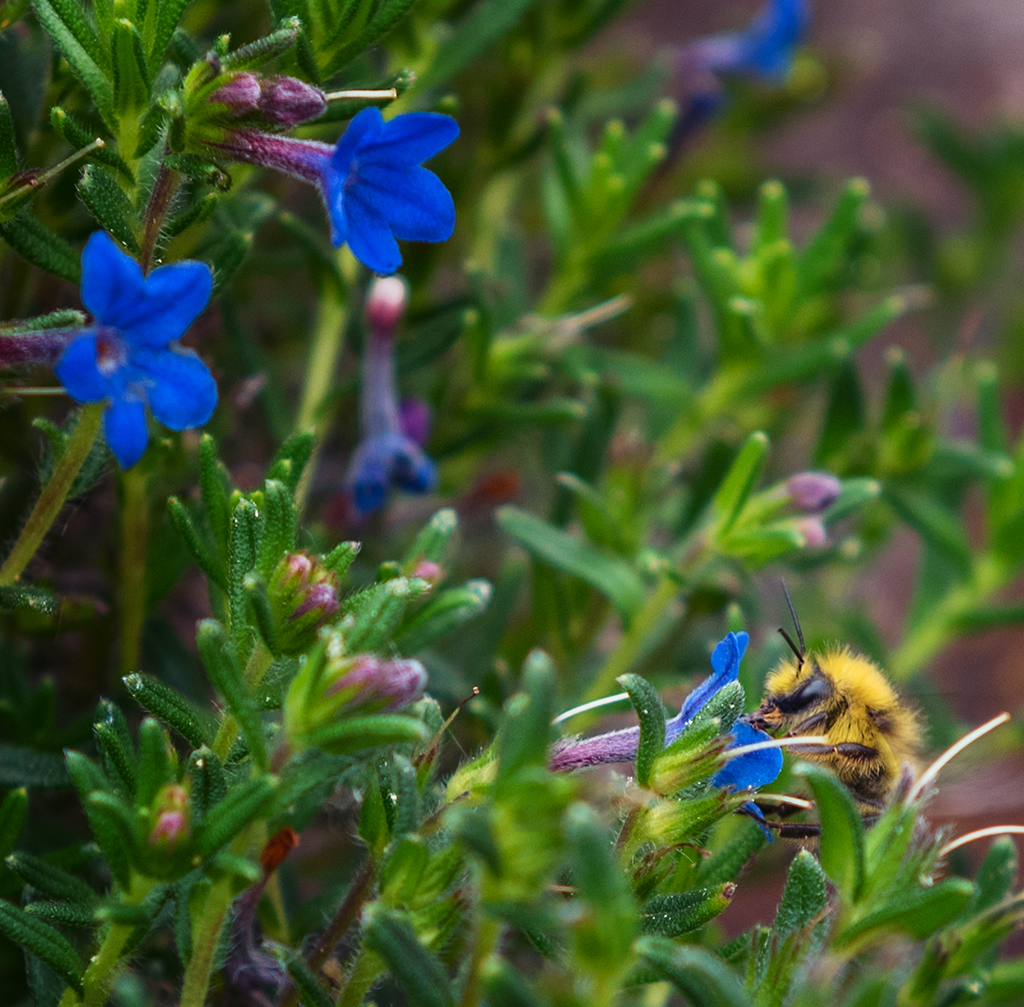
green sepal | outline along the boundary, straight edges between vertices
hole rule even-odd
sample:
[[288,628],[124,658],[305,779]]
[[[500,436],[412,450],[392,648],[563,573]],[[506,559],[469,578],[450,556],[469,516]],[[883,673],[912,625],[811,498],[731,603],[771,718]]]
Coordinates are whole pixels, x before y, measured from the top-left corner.
[[10,791],[0,805],[0,857],[6,857],[14,848],[28,812],[28,795],[25,786]]
[[237,721],[255,762],[260,769],[267,769],[267,758],[265,734],[260,714],[244,681],[243,672],[230,647],[224,627],[216,620],[203,620],[199,625],[196,638],[198,648],[211,681],[217,691],[224,699],[228,710]]
[[123,678],[128,691],[140,706],[180,734],[192,747],[196,748],[212,742],[216,729],[214,718],[208,712],[197,707],[175,690],[152,677],[139,673],[133,673]]
[[104,791],[93,791],[83,802],[91,830],[115,879],[124,890],[129,889],[132,865],[138,860],[137,840],[133,812],[119,797]]
[[80,198],[97,222],[134,255],[138,257],[139,247],[135,232],[138,226],[133,207],[122,189],[110,176],[104,168],[94,165],[87,165],[83,170],[77,189]]
[[850,905],[859,899],[863,890],[865,877],[864,850],[864,826],[850,793],[832,773],[822,767],[801,763],[794,768],[794,773],[806,779],[812,789],[821,825],[820,858],[822,868],[836,886],[844,902]]
[[424,724],[413,718],[396,714],[379,714],[373,716],[361,717],[327,725],[317,730],[304,739],[309,746],[321,748],[333,754],[345,754],[398,744],[425,742],[430,739]]
[[171,755],[169,738],[158,721],[151,717],[145,717],[141,723],[139,729],[139,764],[136,803],[137,808],[148,808],[163,786],[174,782],[175,768]]
[[120,781],[122,789],[126,796],[134,798],[137,785],[137,757],[124,715],[118,706],[109,700],[103,699],[99,703],[93,726],[93,733],[97,746],[103,754],[108,773]]
[[555,667],[549,655],[535,648],[527,657],[523,667],[522,690],[506,701],[497,738],[497,746],[499,766],[498,787],[514,786],[514,776],[521,768],[545,766],[552,733],[551,723],[554,713]]
[[609,599],[627,622],[642,606],[645,596],[643,584],[633,565],[621,558],[601,551],[588,541],[583,541],[522,510],[507,504],[496,511],[496,519],[503,530],[539,559],[556,569],[581,579],[609,598]]
[[417,653],[441,637],[451,633],[465,623],[486,611],[493,593],[492,585],[487,580],[471,580],[460,586],[443,591],[429,601],[406,622],[395,641],[401,652],[408,654]]
[[16,252],[29,262],[45,271],[63,278],[76,285],[80,284],[81,274],[79,253],[63,238],[39,220],[23,211],[7,221],[0,221],[0,234]]
[[189,797],[193,825],[197,826],[204,820],[211,810],[223,800],[228,792],[220,758],[211,749],[204,746],[194,751],[189,758],[187,773],[191,782]]
[[40,892],[56,900],[73,903],[90,907],[98,902],[97,893],[84,881],[62,868],[26,851],[16,851],[5,858],[5,865],[20,876],[24,882],[35,888]]
[[96,923],[93,907],[66,901],[37,900],[27,904],[24,910],[31,916],[63,926],[68,926],[80,928],[93,928]]
[[737,887],[730,882],[719,885],[695,889],[686,892],[652,896],[643,906],[640,922],[642,933],[668,937],[676,937],[700,928],[727,908]]
[[643,965],[650,969],[661,979],[670,983],[694,1007],[749,1007],[750,1001],[735,973],[718,957],[706,949],[691,945],[680,945],[665,937],[650,936],[640,938],[635,945],[637,954]]
[[234,838],[251,821],[257,816],[273,795],[277,787],[277,779],[270,776],[260,776],[238,785],[229,791],[225,797],[210,809],[203,821],[196,826],[194,834],[194,844],[197,854],[205,859]]
[[285,20],[278,29],[259,39],[225,55],[220,62],[225,70],[236,71],[257,69],[288,51],[296,44],[299,28],[301,23],[297,17]]
[[411,1007],[455,1007],[447,972],[439,960],[421,943],[407,918],[376,903],[372,903],[363,911],[363,930],[365,946],[385,961],[394,979],[402,989]]
[[78,954],[69,942],[54,928],[8,902],[0,899],[0,930],[10,939],[51,967],[64,982],[80,993],[82,989],[84,966]]
[[445,508],[435,513],[417,534],[406,554],[402,564],[404,573],[411,574],[417,563],[422,560],[438,563],[442,560],[447,547],[458,526],[458,517],[456,511],[450,508]]
[[666,731],[665,722],[665,709],[657,692],[647,680],[636,674],[625,674],[616,680],[629,695],[640,722],[640,735],[636,758],[636,781],[642,786],[647,786],[654,761],[664,748]]

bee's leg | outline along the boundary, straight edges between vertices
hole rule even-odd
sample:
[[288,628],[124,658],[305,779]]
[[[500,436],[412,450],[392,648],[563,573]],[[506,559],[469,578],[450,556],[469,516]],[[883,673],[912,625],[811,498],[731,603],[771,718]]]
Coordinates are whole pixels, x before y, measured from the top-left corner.
[[822,755],[837,754],[847,758],[869,762],[879,760],[879,754],[876,749],[853,742],[843,742],[834,745],[828,744],[802,744],[793,748],[795,754]]

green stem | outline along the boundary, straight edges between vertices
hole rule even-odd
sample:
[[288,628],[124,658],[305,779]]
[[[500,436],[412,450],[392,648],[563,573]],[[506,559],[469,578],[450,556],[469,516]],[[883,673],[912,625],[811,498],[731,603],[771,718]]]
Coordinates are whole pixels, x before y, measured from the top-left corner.
[[375,955],[361,950],[349,971],[347,979],[337,998],[336,1007],[359,1007],[378,977],[384,971],[383,962]]
[[9,586],[18,579],[35,554],[59,513],[83,464],[88,456],[100,429],[104,407],[101,402],[84,406],[74,432],[68,442],[64,453],[42,491],[19,537],[0,570],[0,586]]
[[[316,435],[315,446],[295,495],[296,506],[301,511],[308,493],[319,452],[330,420],[324,408],[334,386],[338,362],[342,353],[347,317],[347,292],[329,286],[321,298],[306,372],[306,376],[296,422],[297,432],[312,430]],[[350,286],[354,281],[358,265],[346,248],[339,252],[338,268]]]
[[[273,656],[262,642],[258,642],[251,652],[244,674],[245,682],[250,690],[256,690],[273,661]],[[239,726],[234,716],[227,712],[221,722],[212,748],[223,764],[239,735]]]
[[185,973],[179,1007],[204,1007],[222,927],[232,900],[232,882],[230,878],[223,878],[213,884],[208,894],[199,919],[193,931],[192,953]]
[[121,672],[127,674],[138,668],[145,609],[145,582],[148,527],[148,480],[139,465],[123,473],[123,486],[121,584]]
[[459,1007],[477,1007],[480,997],[480,972],[482,964],[492,954],[498,943],[502,928],[501,922],[485,914],[478,921],[472,955]]

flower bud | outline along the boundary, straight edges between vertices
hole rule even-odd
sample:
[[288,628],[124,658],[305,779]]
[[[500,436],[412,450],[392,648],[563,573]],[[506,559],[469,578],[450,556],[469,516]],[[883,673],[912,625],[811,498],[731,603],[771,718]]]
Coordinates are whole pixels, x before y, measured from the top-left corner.
[[178,784],[170,784],[161,789],[153,805],[148,842],[151,847],[162,853],[172,853],[186,842],[191,834],[187,792]]
[[259,109],[264,119],[277,125],[290,127],[319,116],[328,105],[324,93],[317,88],[291,77],[279,77],[262,80],[259,101]]
[[805,517],[796,522],[797,529],[804,539],[806,548],[817,548],[829,544],[827,529],[821,519],[817,517]]
[[360,655],[334,663],[334,676],[326,689],[329,696],[343,699],[345,712],[387,712],[399,710],[418,700],[422,695],[427,683],[427,673],[422,664],[415,659],[385,659],[370,655]]
[[291,553],[284,556],[271,576],[268,591],[277,634],[277,645],[281,652],[288,655],[300,654],[313,643],[317,630],[328,622],[339,610],[336,577],[315,559],[304,553]]
[[222,86],[212,93],[210,100],[226,106],[228,114],[235,116],[241,116],[255,111],[260,107],[261,93],[260,80],[256,75],[249,73],[238,73],[229,78]]
[[364,311],[366,321],[374,335],[383,337],[392,336],[404,316],[408,300],[408,294],[405,281],[397,276],[375,277],[367,295]]
[[818,514],[830,506],[841,495],[842,483],[834,476],[826,472],[817,472],[809,471],[792,476],[786,483],[794,507],[800,511],[809,514]]

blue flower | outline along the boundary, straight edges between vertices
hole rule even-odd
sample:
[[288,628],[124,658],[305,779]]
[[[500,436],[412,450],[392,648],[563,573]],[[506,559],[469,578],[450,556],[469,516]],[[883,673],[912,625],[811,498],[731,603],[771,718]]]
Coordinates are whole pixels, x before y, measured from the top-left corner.
[[146,417],[146,402],[157,420],[174,431],[200,426],[208,420],[217,402],[217,386],[205,363],[192,351],[175,344],[208,303],[212,288],[212,274],[205,263],[187,260],[161,266],[144,277],[138,263],[120,250],[105,232],[96,232],[89,238],[82,255],[81,297],[95,321],[65,349],[55,369],[58,378],[73,399],[85,403],[107,401],[103,427],[108,445],[123,469],[132,467],[143,455],[149,440]]
[[[666,721],[665,746],[674,742],[707,702],[726,685],[737,680],[740,664],[749,640],[748,633],[730,633],[716,646],[711,659],[713,673],[688,695],[678,715]],[[606,763],[635,760],[639,739],[639,728],[634,727],[583,740],[573,739],[562,742],[555,747],[550,762],[551,769],[564,771]],[[773,782],[782,771],[783,757],[780,748],[769,748],[739,756],[730,761],[712,777],[711,782],[714,786],[743,790],[761,787]],[[734,738],[727,747],[734,748],[771,740],[768,734],[739,720],[731,730]]]
[[366,108],[356,114],[335,146],[263,133],[252,129],[228,130],[215,147],[236,159],[283,171],[316,185],[321,195],[331,224],[331,242],[337,247],[347,242],[354,256],[375,273],[387,275],[398,269],[402,261],[396,240],[439,242],[449,239],[455,228],[454,200],[438,177],[420,164],[450,145],[459,134],[459,126],[451,116],[429,112],[403,113],[385,122],[378,108]]
[[426,493],[436,485],[436,468],[433,462],[412,439],[399,432],[387,432],[366,438],[359,444],[350,461],[345,482],[352,496],[357,516],[362,519],[382,508],[392,487],[415,493]]

